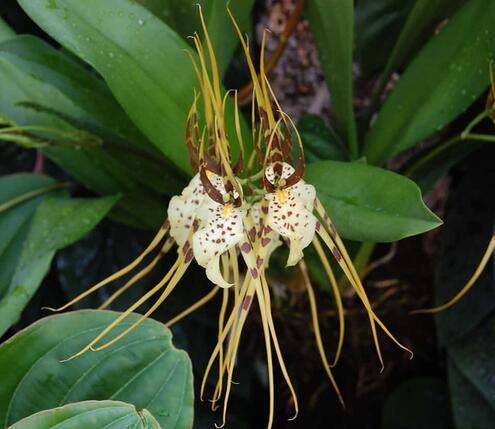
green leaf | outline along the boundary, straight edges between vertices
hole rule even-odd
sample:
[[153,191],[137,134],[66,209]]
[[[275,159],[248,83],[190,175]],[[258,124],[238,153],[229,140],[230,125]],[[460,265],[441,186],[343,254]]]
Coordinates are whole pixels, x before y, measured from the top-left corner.
[[15,36],[15,33],[5,21],[0,17],[0,42],[2,42],[11,38]]
[[464,339],[460,341],[448,349],[449,361],[449,380],[455,425],[456,429],[492,429],[495,418],[495,387],[492,376],[495,372],[495,362],[493,358],[495,351],[495,319],[493,315],[484,321],[481,326]]
[[[0,75],[4,84],[0,93],[0,112],[20,125],[39,125],[69,131],[75,126],[86,129],[104,139],[104,146],[95,148],[49,147],[44,149],[44,153],[86,187],[103,195],[122,193],[123,197],[116,210],[112,212],[112,217],[136,226],[153,228],[162,221],[164,206],[160,194],[174,195],[180,188],[183,181],[164,159],[132,125],[105,85],[98,77],[47,44],[30,36],[21,36],[0,45]],[[52,112],[63,112],[62,118]],[[39,108],[28,107],[35,105]]]
[[[0,50],[1,54],[0,58],[8,63],[38,79],[39,81],[48,83],[72,102],[67,105],[68,110],[61,110],[64,114],[77,117],[80,121],[112,131],[121,136],[126,136],[134,140],[144,142],[144,138],[132,124],[122,109],[116,102],[104,82],[93,73],[89,72],[71,58],[36,37],[25,35],[16,37],[2,44]],[[59,106],[51,100],[42,100],[34,98],[34,102],[51,107],[56,110],[64,106]],[[23,101],[31,101],[30,97]]]
[[[0,236],[2,240],[0,251],[0,266],[2,270],[0,278],[0,335],[16,322],[22,311],[36,291],[48,270],[56,250],[64,247],[78,240],[93,228],[108,212],[118,199],[111,197],[92,199],[71,199],[64,197],[47,197],[46,193],[54,189],[55,182],[42,176],[22,175],[14,175],[0,179],[0,185],[3,192],[0,196],[0,203],[8,207],[0,213]],[[29,192],[46,190],[44,194],[30,196]]]
[[382,77],[383,85],[387,83],[391,73],[406,62],[408,58],[414,55],[425,40],[432,32],[435,27],[443,20],[449,17],[465,0],[420,0],[415,2],[404,24],[390,55]]
[[[149,319],[113,346],[98,352],[89,352],[68,362],[59,362],[77,352],[117,317],[119,313],[104,311],[78,311],[43,319],[18,334],[0,347],[0,375],[2,382],[0,393],[0,427],[4,428],[34,413],[73,402],[89,400],[117,400],[133,404],[136,408],[149,410],[163,428],[188,429],[192,427],[193,411],[193,394],[191,364],[186,352],[175,350],[171,342],[171,332],[160,323]],[[139,315],[133,314],[124,322],[125,328],[138,319]],[[123,331],[123,327],[116,327],[116,333]]]
[[50,193],[56,192],[58,184],[50,177],[25,174],[18,174],[0,178],[0,203],[2,207],[0,215],[0,296],[4,296],[7,292],[20,254],[22,250],[22,245],[25,240],[31,219],[37,207],[44,197]]
[[[306,114],[299,121],[298,126],[298,130],[302,138],[304,147],[305,161],[308,163],[326,159],[342,161],[349,159],[340,139],[331,128],[327,126],[322,118],[316,115]],[[294,151],[298,150],[294,147]]]
[[422,377],[415,377],[400,384],[387,398],[384,406],[381,429],[416,429],[420,428],[451,429],[452,425],[451,409],[449,399],[448,390],[445,382],[437,378],[420,376]]
[[[45,0],[20,0],[20,4],[32,19],[54,38],[94,67],[104,77],[112,92],[134,122],[159,149],[177,166],[185,172],[190,173],[189,159],[184,140],[184,126],[192,101],[197,81],[191,61],[185,51],[190,47],[179,35],[147,9],[132,0],[88,0],[82,3],[78,0],[53,0],[53,7],[47,9]],[[227,122],[234,130],[232,109],[228,109]]]
[[414,1],[410,0],[378,0],[370,1],[362,0],[357,2],[355,14],[355,22],[356,52],[362,72],[365,78],[371,78],[376,72],[381,72],[387,61],[406,20]]
[[493,23],[495,16],[495,3],[490,0],[473,0],[466,3],[453,17],[439,34],[432,38],[407,69],[383,106],[366,139],[364,152],[370,163],[381,164],[394,155],[415,145],[436,131],[440,130],[472,104],[488,85],[488,65],[490,60],[494,58],[495,42],[495,27]]
[[202,35],[198,6],[201,5],[210,37],[216,52],[220,75],[223,76],[239,42],[227,10],[228,4],[241,29],[245,31],[250,30],[250,15],[254,0],[247,0],[231,2],[224,0],[136,0],[166,23],[176,32],[184,38],[193,35],[195,31]]
[[60,429],[86,429],[92,427],[106,428],[111,429],[125,428],[140,429],[160,429],[160,425],[155,419],[146,409],[140,411],[133,406],[120,401],[83,401],[85,402],[74,403],[34,414],[22,420],[10,427],[10,429],[50,429],[56,427]]
[[354,2],[346,0],[313,0],[308,3],[308,16],[319,54],[322,66],[330,92],[332,100],[332,108],[335,115],[336,129],[341,138],[347,143],[350,153],[355,159],[358,155],[356,127],[353,108],[352,70],[353,58],[353,50]]
[[340,234],[344,237],[352,240],[378,242],[389,242],[425,232],[441,225],[442,221],[426,207],[421,197],[421,192],[414,182],[398,174],[382,169],[358,163],[349,163],[330,161],[322,161],[307,165],[305,179],[316,187],[317,194],[328,212]]

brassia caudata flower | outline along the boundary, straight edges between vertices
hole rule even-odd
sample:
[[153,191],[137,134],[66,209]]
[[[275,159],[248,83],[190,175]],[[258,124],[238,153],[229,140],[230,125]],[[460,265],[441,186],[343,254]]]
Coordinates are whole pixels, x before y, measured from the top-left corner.
[[[213,410],[222,407],[222,427],[225,422],[237,354],[245,322],[255,300],[260,312],[267,358],[269,397],[268,429],[272,427],[274,415],[274,356],[292,395],[296,418],[298,411],[298,400],[283,358],[271,311],[271,293],[266,273],[272,251],[284,244],[289,248],[287,265],[299,267],[308,294],[316,343],[326,373],[339,399],[344,404],[331,369],[339,360],[345,333],[344,314],[340,291],[327,256],[327,250],[332,254],[362,302],[367,313],[378,357],[383,367],[378,334],[378,327],[401,348],[413,354],[397,340],[375,314],[358,275],[339,235],[316,194],[315,188],[303,180],[305,166],[302,142],[294,123],[282,110],[266,78],[263,61],[265,36],[262,45],[259,75],[251,59],[248,46],[235,20],[231,15],[245,54],[253,83],[252,122],[252,150],[245,150],[235,91],[232,125],[226,121],[229,94],[222,93],[215,54],[201,14],[205,42],[196,34],[192,36],[198,55],[190,54],[198,79],[200,91],[194,98],[186,123],[186,143],[195,175],[180,196],[172,197],[168,209],[168,218],[144,252],[127,266],[91,288],[57,310],[62,310],[137,268],[149,254],[158,253],[100,307],[105,308],[155,267],[165,254],[177,244],[177,255],[174,265],[159,282],[104,329],[85,347],[69,359],[75,358],[85,352],[105,349],[132,331],[157,309],[172,292],[193,261],[205,268],[207,277],[214,285],[211,292],[169,322],[168,327],[209,301],[222,289],[223,297],[218,323],[218,340],[209,360],[201,385],[201,399],[205,392],[206,382],[214,365],[218,365],[218,376],[211,400]],[[320,332],[315,296],[304,258],[304,251],[309,245],[313,245],[329,280],[335,297],[339,323],[339,337],[333,361],[329,363]],[[111,332],[134,311],[156,295],[155,301],[139,319],[109,339]],[[295,164],[291,158],[293,142],[297,145],[298,158]],[[201,101],[202,107],[200,116],[198,105]]]

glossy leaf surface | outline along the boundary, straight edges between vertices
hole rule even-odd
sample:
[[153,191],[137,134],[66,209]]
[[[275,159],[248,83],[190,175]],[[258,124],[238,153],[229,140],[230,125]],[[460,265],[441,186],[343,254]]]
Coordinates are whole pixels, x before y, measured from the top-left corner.
[[316,187],[317,194],[334,222],[337,229],[342,236],[349,239],[361,241],[382,242],[394,241],[427,231],[441,225],[441,220],[426,207],[422,199],[420,190],[414,182],[393,172],[359,163],[348,163],[329,161],[322,161],[307,165],[305,179]]
[[[1,200],[3,207],[10,205],[0,213],[0,236],[2,240],[0,251],[0,334],[4,333],[17,319],[37,289],[49,268],[55,251],[78,240],[93,228],[109,211],[116,201],[115,197],[91,199],[73,199],[54,194],[57,184],[51,179],[43,176],[25,175],[14,175],[0,179]],[[40,192],[37,194],[29,195],[34,192]]]
[[352,79],[354,12],[353,2],[346,0],[313,0],[308,3],[308,14],[310,25],[318,50],[320,59],[330,91],[332,102],[332,107],[336,120],[336,128],[339,135],[347,144],[353,156],[357,156],[357,146],[356,125],[354,120]]
[[95,428],[118,429],[122,428],[145,429],[160,429],[160,425],[147,410],[138,410],[133,406],[123,402],[113,401],[85,401],[71,404],[60,407],[40,412],[26,418],[10,427],[10,429],[50,429],[56,427],[59,429],[80,429]]
[[471,105],[488,86],[488,64],[495,54],[495,3],[490,0],[473,0],[468,2],[456,13],[439,34],[432,38],[411,63],[384,104],[366,139],[364,153],[370,163],[381,164],[394,155],[413,146],[436,131],[441,129]]
[[[100,352],[89,352],[69,362],[59,362],[80,350],[106,326],[117,317],[119,313],[104,311],[79,311],[45,318],[27,328],[0,346],[0,372],[3,387],[0,391],[0,427],[4,428],[34,413],[74,402],[89,400],[117,400],[132,404],[139,409],[147,409],[153,415],[163,428],[190,429],[192,425],[193,411],[193,398],[191,365],[188,357],[184,352],[176,350],[171,343],[171,333],[161,324],[150,319],[113,346]],[[125,327],[137,319],[138,315],[132,315],[124,323]],[[16,362],[15,368],[11,366],[10,362]],[[121,332],[122,326],[115,331]]]

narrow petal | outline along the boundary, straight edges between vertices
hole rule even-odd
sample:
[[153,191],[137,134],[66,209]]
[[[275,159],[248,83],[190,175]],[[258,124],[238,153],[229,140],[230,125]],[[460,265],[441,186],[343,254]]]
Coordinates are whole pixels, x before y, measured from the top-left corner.
[[251,214],[257,233],[259,233],[262,227],[264,228],[262,241],[262,245],[264,248],[264,252],[265,268],[269,267],[269,261],[272,254],[278,247],[282,245],[282,242],[280,238],[280,234],[276,231],[269,227],[264,226],[262,222],[261,209],[261,203],[257,201],[251,208],[249,213]]

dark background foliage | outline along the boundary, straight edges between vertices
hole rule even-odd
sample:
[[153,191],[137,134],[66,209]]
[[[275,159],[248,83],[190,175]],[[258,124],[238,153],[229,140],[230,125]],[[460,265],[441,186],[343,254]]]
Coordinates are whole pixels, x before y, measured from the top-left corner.
[[[381,373],[367,325],[367,317],[354,295],[345,295],[348,332],[341,361],[335,373],[346,402],[346,409],[341,408],[325,378],[313,339],[308,302],[301,290],[301,280],[296,272],[284,270],[284,255],[277,255],[271,274],[275,285],[274,314],[289,371],[299,394],[301,411],[297,421],[286,423],[284,416],[291,416],[290,396],[280,373],[276,374],[276,428],[360,428],[367,429],[458,428],[495,429],[493,345],[495,341],[494,320],[495,309],[493,264],[489,264],[476,286],[458,305],[436,317],[407,315],[414,309],[444,302],[461,288],[477,266],[493,230],[495,175],[493,164],[495,150],[493,146],[455,147],[424,170],[418,169],[413,177],[423,190],[429,207],[445,221],[443,226],[422,235],[403,239],[394,245],[380,244],[375,246],[372,261],[389,255],[388,261],[366,275],[365,284],[376,312],[415,353],[413,361],[390,343],[384,341],[385,370]],[[307,9],[271,79],[281,102],[299,121],[306,147],[308,163],[324,159],[343,160],[347,156],[339,141],[339,135],[366,134],[366,113],[393,49],[394,42],[415,2],[356,1],[354,78],[355,82],[354,107],[358,126],[354,131],[348,129],[349,117],[336,117],[326,89],[325,74],[331,65],[323,59],[321,67],[307,19],[316,11]],[[141,252],[153,235],[148,231],[160,220],[157,215],[138,226],[125,210],[130,206],[120,202],[117,209],[82,239],[57,253],[43,282],[16,324],[3,336],[5,340],[47,314],[41,306],[57,307],[123,265]],[[266,371],[260,316],[255,312],[247,324],[236,377],[241,383],[234,390],[227,424],[235,429],[264,427],[267,411]],[[211,350],[216,342],[216,324],[220,294],[213,302],[173,328],[175,346],[187,351],[193,363],[196,391]],[[61,181],[72,181],[72,197],[93,197],[101,191],[75,182],[59,165],[38,151],[0,142],[0,171],[2,175],[21,172],[33,172],[43,159],[43,172]],[[394,148],[388,150],[387,166],[401,172],[425,151],[447,136],[461,132],[472,118],[486,106],[484,94],[437,135],[426,139],[429,133],[419,136],[420,146],[392,158],[399,151]],[[155,320],[166,321],[205,293],[207,286],[202,272],[195,268],[182,282],[193,287],[180,289],[154,316]],[[258,1],[253,6],[251,29],[255,51],[259,49],[259,28],[268,25],[276,28],[279,20],[288,20],[284,7],[287,1]],[[14,0],[2,0],[0,14],[18,33],[36,35],[54,46],[60,46],[30,20]],[[320,284],[317,293],[324,338],[327,344],[334,344],[337,337],[335,312],[327,284]],[[238,49],[224,79],[227,87],[241,87],[247,83],[244,60]],[[135,291],[111,308],[118,311],[125,309],[168,268],[165,262],[160,271],[140,282]],[[195,429],[211,427],[218,417],[209,411],[208,402],[195,401]],[[428,37],[423,37],[394,66],[399,74]],[[108,297],[108,291],[104,290],[81,303],[81,308],[95,308]],[[170,189],[154,198],[164,215],[168,197],[176,191]],[[178,189],[185,176],[177,170],[169,169]],[[453,2],[442,14],[450,17],[462,2]],[[493,133],[493,124],[483,122],[477,132]],[[377,128],[386,135],[388,124],[379,123]],[[388,76],[384,82],[393,88],[395,81]],[[370,151],[370,157],[380,157],[381,153]],[[318,116],[304,116],[307,111]]]

